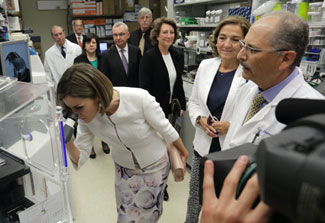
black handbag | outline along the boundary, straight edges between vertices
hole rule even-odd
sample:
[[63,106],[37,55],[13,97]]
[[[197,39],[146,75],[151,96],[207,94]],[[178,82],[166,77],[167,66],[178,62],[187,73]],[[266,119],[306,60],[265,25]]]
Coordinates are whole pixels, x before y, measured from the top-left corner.
[[170,122],[174,127],[177,131],[178,132],[180,132],[182,125],[182,119],[180,118],[181,106],[180,102],[177,98],[173,98],[171,104],[171,113]]

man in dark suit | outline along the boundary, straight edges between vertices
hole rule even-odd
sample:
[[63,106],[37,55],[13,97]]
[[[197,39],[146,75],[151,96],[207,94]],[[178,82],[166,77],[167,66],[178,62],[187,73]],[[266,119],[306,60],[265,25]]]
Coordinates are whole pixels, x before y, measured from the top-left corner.
[[141,57],[141,53],[140,49],[136,46],[126,43],[130,36],[127,25],[122,22],[116,22],[113,26],[112,30],[114,43],[109,49],[103,52],[102,56],[102,60],[100,69],[111,81],[114,86],[118,86],[139,87],[139,66]]
[[141,8],[138,14],[138,20],[137,20],[140,26],[140,29],[133,31],[128,41],[129,43],[134,45],[139,46],[142,55],[147,50],[153,47],[153,46],[150,39],[151,26],[152,20],[152,13],[150,9],[145,7]]
[[74,33],[68,36],[67,39],[72,42],[79,45],[82,49],[82,44],[84,36],[82,33],[83,31],[83,21],[81,19],[77,19],[73,21],[73,25]]

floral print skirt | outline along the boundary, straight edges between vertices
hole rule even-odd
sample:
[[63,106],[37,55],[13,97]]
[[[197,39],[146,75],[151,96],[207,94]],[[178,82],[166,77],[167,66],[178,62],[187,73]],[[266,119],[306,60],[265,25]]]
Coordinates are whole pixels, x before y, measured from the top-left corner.
[[118,223],[156,223],[162,214],[163,206],[162,208],[163,203],[164,191],[167,181],[170,168],[169,158],[167,152],[160,160],[142,169],[136,168],[135,170],[122,167],[115,163],[115,189],[118,218]]

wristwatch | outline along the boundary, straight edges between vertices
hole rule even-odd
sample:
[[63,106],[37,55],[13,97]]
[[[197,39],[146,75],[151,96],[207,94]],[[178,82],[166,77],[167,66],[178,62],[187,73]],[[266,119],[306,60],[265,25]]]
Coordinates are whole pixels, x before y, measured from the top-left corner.
[[200,114],[198,117],[197,115],[196,122],[197,127],[198,127],[202,128],[201,127],[200,121],[201,117]]

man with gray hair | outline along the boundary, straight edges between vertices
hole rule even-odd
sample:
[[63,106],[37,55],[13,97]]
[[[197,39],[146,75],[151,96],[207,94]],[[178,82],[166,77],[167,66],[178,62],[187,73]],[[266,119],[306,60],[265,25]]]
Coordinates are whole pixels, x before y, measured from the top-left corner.
[[306,83],[302,73],[298,66],[304,53],[308,43],[309,28],[307,23],[297,16],[289,12],[280,11],[271,13],[265,15],[253,24],[242,42],[240,39],[241,49],[237,57],[243,67],[243,77],[252,82],[241,89],[236,100],[234,111],[229,121],[231,123],[221,149],[227,149],[248,142],[258,143],[264,138],[278,133],[286,126],[278,122],[275,116],[275,109],[277,105],[282,99],[289,98],[300,98],[325,99],[322,95]]
[[127,25],[122,22],[118,22],[113,25],[112,29],[114,44],[110,48],[103,52],[102,56],[102,60],[100,69],[111,81],[114,86],[118,86],[139,87],[139,67],[141,56],[140,49],[136,46],[126,43],[130,36]]
[[56,43],[52,46],[45,52],[44,67],[48,83],[52,87],[56,90],[57,84],[65,70],[71,66],[72,66],[75,58],[80,55],[82,51],[79,45],[75,44],[71,42],[65,38],[65,32],[62,27],[58,25],[54,25],[51,29],[51,34],[52,38]]
[[[234,109],[229,121],[230,125],[222,149],[226,149],[246,143],[253,143],[258,144],[262,139],[278,133],[286,126],[277,121],[275,114],[275,110],[279,102],[286,98],[296,98],[325,99],[322,95],[306,83],[302,73],[298,66],[305,51],[308,41],[309,28],[307,23],[295,15],[289,12],[278,11],[264,15],[252,25],[243,41],[240,40],[241,49],[237,56],[243,68],[243,77],[251,82],[245,85],[238,91]],[[271,214],[270,208],[261,201],[255,208],[251,208],[259,192],[258,187],[257,177],[255,176],[249,180],[248,187],[243,189],[242,193],[236,201],[235,197],[236,189],[248,161],[248,157],[240,157],[230,174],[221,192],[224,196],[216,197],[214,189],[213,176],[213,163],[207,162],[205,166],[205,179],[203,185],[203,200],[202,213],[200,222],[205,223],[230,222],[269,222]]]
[[145,7],[144,7],[142,8],[141,8],[138,14],[138,20],[137,20],[140,26],[140,28],[139,29],[132,32],[128,42],[134,45],[139,46],[140,49],[142,54],[153,46],[150,39],[151,26],[152,20],[152,13],[150,9]]

